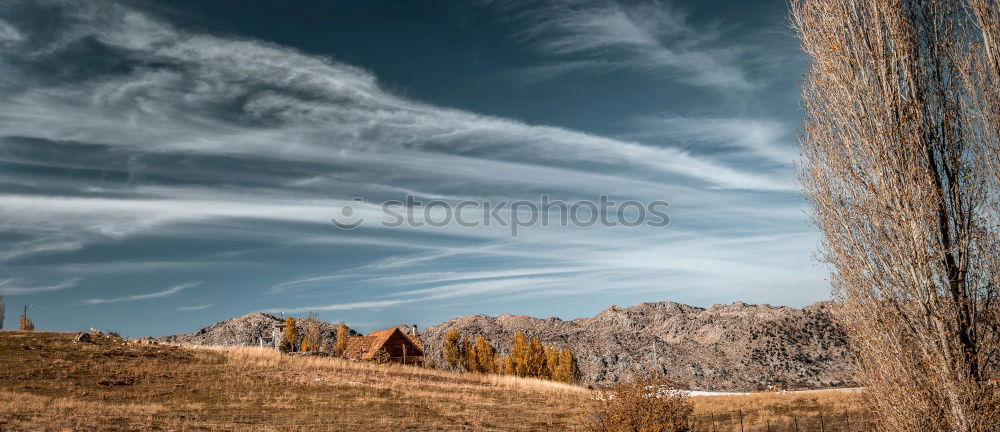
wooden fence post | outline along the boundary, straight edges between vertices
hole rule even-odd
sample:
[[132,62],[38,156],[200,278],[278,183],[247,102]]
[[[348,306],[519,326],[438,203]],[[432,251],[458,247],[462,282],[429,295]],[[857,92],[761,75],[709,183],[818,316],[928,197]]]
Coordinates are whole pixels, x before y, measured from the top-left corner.
[[744,424],[742,410],[739,410],[738,412],[740,423],[740,432],[745,432],[744,428]]
[[793,417],[794,427],[795,432],[798,432],[799,430],[798,425],[798,421],[797,417]]
[[820,420],[821,432],[825,432],[825,424],[823,414],[821,410],[819,414]]

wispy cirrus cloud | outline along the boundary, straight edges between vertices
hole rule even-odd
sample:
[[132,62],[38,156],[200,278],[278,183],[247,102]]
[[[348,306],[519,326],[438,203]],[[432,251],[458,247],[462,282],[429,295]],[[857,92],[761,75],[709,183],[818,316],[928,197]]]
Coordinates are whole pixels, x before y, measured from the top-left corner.
[[704,117],[658,115],[642,117],[631,123],[637,130],[629,134],[639,139],[667,139],[673,142],[682,142],[692,146],[709,146],[716,150],[742,150],[755,159],[764,159],[783,165],[790,166],[798,157],[798,150],[790,131],[795,131],[794,126],[768,119]]
[[417,299],[398,299],[396,300],[386,300],[366,301],[342,303],[315,305],[316,306],[304,306],[288,308],[273,308],[264,311],[271,313],[282,313],[297,314],[309,312],[330,311],[370,310],[382,309],[388,307],[401,305],[418,301]]
[[189,311],[202,310],[210,308],[216,305],[214,304],[202,304],[204,305],[188,306],[183,306],[177,307],[177,310],[182,311]]
[[11,279],[0,280],[0,294],[7,295],[30,295],[63,290],[77,286],[81,279],[79,278],[74,278],[53,284],[29,286],[16,283]]
[[84,304],[90,305],[110,303],[130,302],[171,296],[180,292],[186,289],[192,288],[200,285],[200,282],[192,282],[173,286],[164,290],[141,294],[110,298],[95,298],[84,300]]
[[402,291],[389,295],[390,299],[333,304],[271,309],[267,312],[303,313],[313,311],[335,311],[365,309],[379,309],[420,302],[465,297],[473,297],[488,294],[495,295],[501,293],[508,295],[527,290],[543,290],[551,284],[563,281],[557,277],[514,277],[462,283],[447,284],[425,288]]
[[711,46],[710,42],[718,36],[718,29],[712,26],[695,27],[685,14],[671,5],[659,2],[650,2],[628,5],[612,0],[594,1],[562,0],[558,1],[531,1],[495,2],[495,6],[504,10],[523,28],[516,36],[534,48],[564,61],[528,69],[522,72],[544,78],[579,70],[604,70],[618,68],[648,69],[671,72],[680,80],[696,85],[731,90],[748,89],[754,87],[738,64],[739,49],[732,46],[722,48]]
[[[0,259],[18,280],[33,281],[41,268],[60,277],[114,278],[118,286],[131,286],[126,280],[172,280],[182,271],[212,287],[199,292],[199,303],[165,310],[211,310],[220,314],[253,308],[294,313],[330,311],[348,317],[352,311],[417,309],[429,312],[454,304],[631,292],[679,287],[708,290],[730,285],[762,292],[792,292],[813,276],[804,260],[815,238],[796,229],[792,238],[780,235],[801,224],[801,202],[792,202],[796,186],[788,174],[780,127],[762,118],[745,124],[733,117],[655,116],[618,136],[432,104],[392,91],[399,83],[381,83],[375,72],[266,41],[195,31],[138,9],[142,5],[97,0],[85,3],[13,1],[0,12],[0,111],[0,235],[5,242]],[[667,5],[626,6],[610,2],[572,3],[512,3],[520,40],[535,46],[545,57],[535,74],[550,79],[592,70],[652,70],[704,89],[738,90],[753,86],[733,59],[741,48],[717,46],[715,28],[699,25]],[[643,200],[669,200],[673,225],[667,230],[616,230],[536,229],[513,241],[505,231],[454,227],[381,229],[368,226],[348,233],[337,231],[327,221],[347,203],[359,216],[378,219],[379,201],[411,194],[425,200],[537,199],[542,193],[567,200],[595,199],[599,193]],[[106,294],[95,284],[87,305],[165,299],[191,287],[181,285],[155,292]],[[53,24],[43,31],[9,10],[41,6]],[[55,291],[44,281],[16,285],[26,293]],[[236,302],[216,298],[239,290],[254,294]],[[363,204],[351,202],[353,194],[367,197]]]
[[[373,75],[358,68],[264,43],[187,33],[117,5],[101,3],[85,9],[72,9],[66,14],[79,20],[64,31],[71,41],[92,38],[121,54],[123,62],[152,60],[177,67],[173,69],[132,68],[130,73],[22,90],[0,109],[6,135],[63,141],[72,140],[124,147],[131,151],[263,156],[288,160],[336,162],[350,152],[391,152],[403,150],[460,155],[493,160],[572,166],[638,167],[656,173],[678,175],[734,189],[789,190],[789,185],[768,176],[740,170],[675,148],[651,146],[550,126],[538,125],[425,104],[384,92]],[[17,57],[36,50],[47,53],[36,61],[51,60],[75,46],[63,37],[57,46],[32,46],[27,42],[3,50]],[[127,20],[106,18],[125,15]]]

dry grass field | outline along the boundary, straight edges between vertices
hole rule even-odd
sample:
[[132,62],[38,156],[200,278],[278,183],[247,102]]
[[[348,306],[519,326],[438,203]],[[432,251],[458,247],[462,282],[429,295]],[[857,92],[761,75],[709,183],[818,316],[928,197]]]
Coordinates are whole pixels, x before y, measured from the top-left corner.
[[774,432],[797,431],[824,431],[831,432],[862,431],[870,429],[869,415],[863,408],[862,396],[858,393],[831,391],[801,393],[794,392],[784,393],[760,393],[736,396],[708,396],[692,398],[695,409],[695,417],[693,424],[695,431],[740,431],[740,412],[743,417],[743,426],[745,431],[770,431]]
[[[156,345],[138,345],[111,338],[97,338],[95,344],[73,344],[71,334],[2,331],[0,335],[0,431],[101,430],[109,431],[146,430],[206,431],[211,430],[269,431],[274,430],[584,430],[591,390],[547,381],[500,376],[453,373],[409,366],[380,366],[322,357],[293,357],[254,348],[224,349],[198,349]],[[860,407],[857,394],[832,392],[803,395],[760,395],[693,398],[700,430],[712,430],[704,419],[716,417],[716,430],[738,430],[724,420],[736,410],[743,410],[748,430],[763,430],[766,419],[773,420],[775,432],[781,419],[807,419],[819,412],[856,414]],[[799,430],[814,430],[803,425]]]

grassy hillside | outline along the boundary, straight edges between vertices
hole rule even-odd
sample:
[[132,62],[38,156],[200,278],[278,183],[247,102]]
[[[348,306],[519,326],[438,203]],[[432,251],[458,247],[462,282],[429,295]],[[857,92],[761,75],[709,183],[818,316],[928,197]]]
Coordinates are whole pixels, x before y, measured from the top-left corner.
[[[158,345],[140,345],[113,338],[97,338],[95,344],[75,344],[71,334],[0,331],[0,430],[190,430],[550,430],[582,430],[592,392],[583,388],[540,380],[446,372],[407,366],[380,366],[322,357],[292,357],[253,348],[223,349],[195,349]],[[828,413],[857,410],[856,394],[832,394],[799,396],[706,397],[694,398],[698,417],[724,422],[737,406],[748,416],[747,420],[806,418],[822,409]]]

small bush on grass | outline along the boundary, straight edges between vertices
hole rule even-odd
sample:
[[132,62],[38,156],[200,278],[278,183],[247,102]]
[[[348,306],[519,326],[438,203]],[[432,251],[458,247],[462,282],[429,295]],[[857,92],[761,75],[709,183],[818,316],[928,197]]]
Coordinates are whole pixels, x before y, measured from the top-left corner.
[[649,375],[638,376],[626,382],[619,383],[610,389],[598,392],[593,404],[589,430],[596,432],[621,432],[630,431],[653,432],[690,432],[690,420],[693,413],[693,407],[686,394],[679,391],[675,382],[660,374]]

